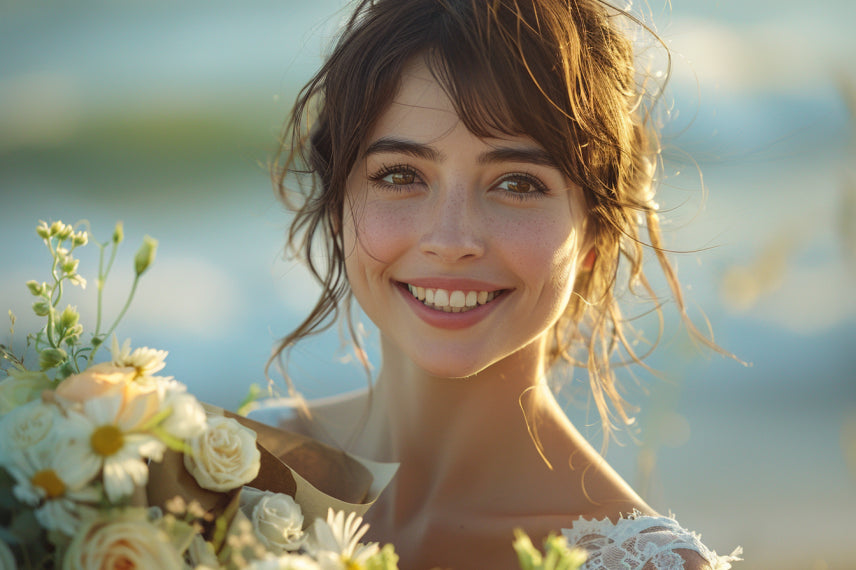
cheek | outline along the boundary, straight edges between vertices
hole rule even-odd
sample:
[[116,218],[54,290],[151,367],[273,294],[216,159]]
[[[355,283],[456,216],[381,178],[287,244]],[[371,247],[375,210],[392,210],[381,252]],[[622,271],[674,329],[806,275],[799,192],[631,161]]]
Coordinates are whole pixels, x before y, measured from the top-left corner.
[[343,226],[348,265],[367,267],[391,263],[409,246],[413,229],[413,218],[406,210],[381,201],[365,201],[361,203],[346,206]]
[[577,225],[571,216],[560,216],[542,216],[527,220],[510,221],[505,227],[502,247],[507,259],[511,260],[518,266],[518,271],[523,277],[540,283],[545,293],[552,290],[556,294],[570,290],[570,284],[573,280],[578,253],[578,236]]

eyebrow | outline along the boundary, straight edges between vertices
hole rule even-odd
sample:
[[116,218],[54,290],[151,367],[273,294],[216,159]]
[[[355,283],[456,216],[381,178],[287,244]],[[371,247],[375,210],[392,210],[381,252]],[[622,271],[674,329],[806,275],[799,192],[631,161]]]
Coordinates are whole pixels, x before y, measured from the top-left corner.
[[[481,164],[487,164],[505,162],[515,162],[535,164],[559,169],[559,165],[547,151],[539,147],[520,148],[508,147],[498,147],[480,154],[477,160]],[[441,162],[447,157],[431,146],[404,139],[389,137],[383,137],[370,144],[363,153],[363,159],[373,154],[390,153],[404,154],[417,158]]]

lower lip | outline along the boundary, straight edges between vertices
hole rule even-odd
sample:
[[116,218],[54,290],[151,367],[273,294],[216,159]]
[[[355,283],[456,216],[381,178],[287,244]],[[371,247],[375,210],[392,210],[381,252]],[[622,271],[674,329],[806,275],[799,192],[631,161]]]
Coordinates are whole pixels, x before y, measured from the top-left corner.
[[418,317],[427,324],[433,327],[450,330],[459,330],[473,326],[485,318],[506,296],[505,291],[489,302],[464,312],[447,312],[430,308],[407,291],[406,285],[398,285],[397,287],[404,299],[412,308]]

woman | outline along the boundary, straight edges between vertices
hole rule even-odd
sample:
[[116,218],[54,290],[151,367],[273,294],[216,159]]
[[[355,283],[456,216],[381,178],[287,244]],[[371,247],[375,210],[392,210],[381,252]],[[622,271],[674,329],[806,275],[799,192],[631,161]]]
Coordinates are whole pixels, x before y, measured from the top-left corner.
[[[521,526],[536,542],[560,529],[590,551],[590,568],[727,568],[730,557],[718,557],[670,519],[659,517],[605,462],[565,417],[545,381],[560,360],[586,367],[607,437],[613,416],[629,421],[610,366],[619,346],[637,361],[625,338],[614,292],[621,258],[628,265],[629,287],[649,288],[642,272],[643,228],[683,314],[681,292],[661,248],[652,186],[658,149],[647,97],[635,70],[630,42],[616,27],[629,17],[594,0],[361,0],[327,62],[300,94],[284,135],[285,160],[275,175],[282,197],[293,206],[298,186],[304,193],[290,232],[290,245],[307,260],[322,284],[323,294],[307,319],[279,345],[280,353],[301,339],[330,326],[354,298],[379,329],[383,358],[373,386],[365,392],[307,407],[300,419],[282,425],[343,445],[362,457],[401,462],[397,477],[368,514],[370,538],[395,544],[403,568],[513,568],[512,529]],[[614,547],[600,547],[620,535]]]

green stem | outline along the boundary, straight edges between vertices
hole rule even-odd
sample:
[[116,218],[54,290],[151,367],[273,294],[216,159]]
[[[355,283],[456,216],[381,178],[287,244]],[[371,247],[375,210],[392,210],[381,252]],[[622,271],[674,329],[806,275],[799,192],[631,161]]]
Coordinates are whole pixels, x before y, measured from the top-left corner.
[[[132,285],[132,287],[124,306],[109,329],[104,335],[105,339],[110,337],[118,324],[122,319],[130,306],[134,296],[139,280],[140,275],[136,275]],[[95,354],[103,342],[93,349],[88,359],[90,363],[92,362]]]
[[97,302],[96,325],[93,338],[97,337],[100,331],[102,315],[102,307],[103,289],[105,278],[103,273],[104,253],[104,244],[96,242],[99,248],[99,258],[98,275],[96,283],[97,295]]

